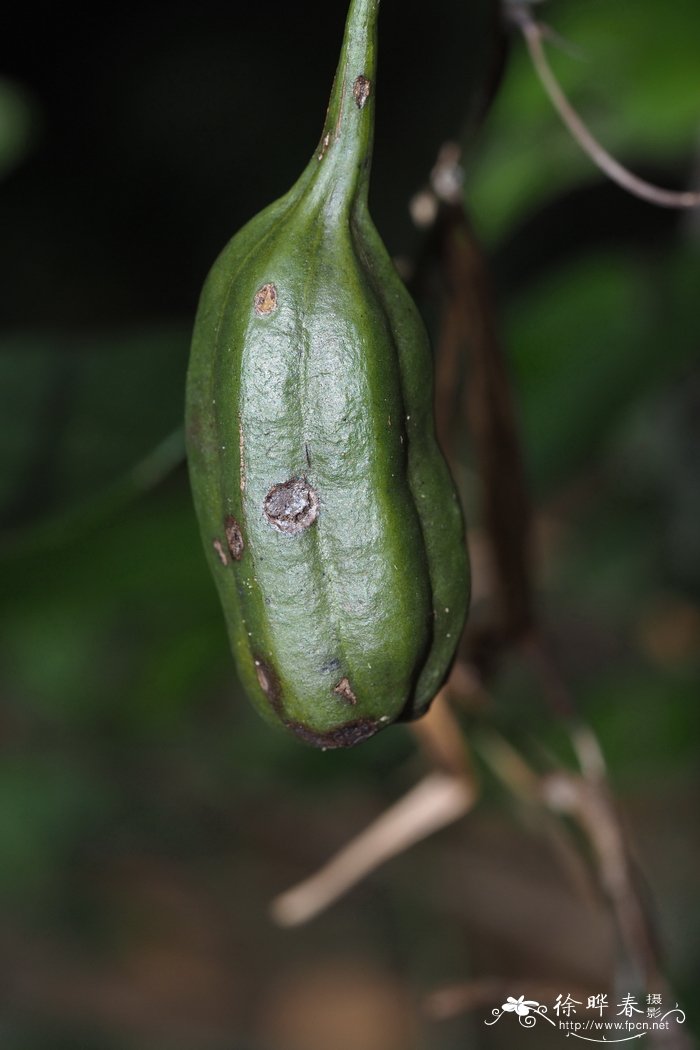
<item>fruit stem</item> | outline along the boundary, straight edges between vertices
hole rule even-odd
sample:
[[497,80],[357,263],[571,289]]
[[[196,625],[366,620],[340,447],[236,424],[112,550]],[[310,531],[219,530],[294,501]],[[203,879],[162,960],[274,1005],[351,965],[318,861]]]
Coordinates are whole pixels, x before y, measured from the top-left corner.
[[380,0],[351,0],[341,51],[321,140],[313,161],[320,167],[315,181],[317,188],[323,186],[327,204],[334,212],[367,202],[374,129],[374,101],[377,60],[377,23]]

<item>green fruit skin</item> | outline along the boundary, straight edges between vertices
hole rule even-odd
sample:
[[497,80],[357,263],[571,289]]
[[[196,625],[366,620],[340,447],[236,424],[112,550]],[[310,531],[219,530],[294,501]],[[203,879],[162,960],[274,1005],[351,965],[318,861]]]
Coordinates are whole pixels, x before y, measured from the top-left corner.
[[[366,210],[374,97],[357,101],[357,76],[374,71],[377,0],[354,0],[321,146],[292,191],[251,220],[222,251],[205,282],[195,324],[187,388],[187,432],[190,478],[205,548],[220,595],[240,678],[262,716],[289,729],[307,743],[324,748],[352,746],[399,718],[423,714],[448,672],[467,613],[469,576],[461,510],[449,472],[435,440],[432,401],[432,358],[424,326]],[[264,511],[272,488],[295,480],[306,501],[292,533],[278,531]]]

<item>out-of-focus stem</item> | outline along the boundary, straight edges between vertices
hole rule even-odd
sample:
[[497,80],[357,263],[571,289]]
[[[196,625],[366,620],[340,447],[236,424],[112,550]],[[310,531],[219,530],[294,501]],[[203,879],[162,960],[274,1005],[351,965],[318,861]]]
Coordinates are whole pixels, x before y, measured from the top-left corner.
[[700,191],[674,191],[655,186],[631,172],[612,156],[591,133],[565,95],[548,62],[542,43],[544,31],[532,16],[526,3],[517,2],[506,5],[510,20],[521,30],[536,72],[553,105],[573,137],[600,170],[629,193],[658,206],[678,209],[693,208],[700,205]]

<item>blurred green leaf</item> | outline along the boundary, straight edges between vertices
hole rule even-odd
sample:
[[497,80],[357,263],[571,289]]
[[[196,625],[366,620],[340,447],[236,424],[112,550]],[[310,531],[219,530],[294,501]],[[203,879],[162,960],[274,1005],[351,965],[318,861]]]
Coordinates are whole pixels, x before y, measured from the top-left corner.
[[18,85],[6,79],[0,78],[0,179],[13,170],[25,157],[31,145],[33,126],[35,122],[34,108],[26,92]]
[[0,890],[13,896],[29,897],[48,888],[80,842],[107,817],[111,807],[111,793],[105,778],[83,758],[61,751],[46,751],[20,756],[0,755]]
[[700,708],[697,703],[698,676],[673,674],[665,670],[661,672],[646,666],[622,666],[597,677],[588,687],[583,698],[584,709],[605,744],[606,755],[615,781],[643,783],[649,777],[649,769],[653,767],[658,775],[692,776],[696,758],[695,749],[700,730]]
[[656,384],[672,378],[695,355],[696,345],[693,323],[697,309],[697,289],[700,285],[700,252],[680,252],[671,258],[647,259],[613,251],[603,254],[578,255],[558,267],[556,274],[546,273],[510,303],[505,316],[505,335],[517,374],[517,391],[522,410],[525,446],[536,486],[548,488],[598,455],[632,404]]
[[65,514],[79,505],[79,515],[90,515],[92,500],[113,504],[157,480],[182,458],[184,444],[178,434],[181,426],[184,382],[189,335],[181,329],[171,328],[108,337],[26,336],[5,337],[0,343],[0,412],[5,423],[0,436],[0,506],[7,530],[16,531]]

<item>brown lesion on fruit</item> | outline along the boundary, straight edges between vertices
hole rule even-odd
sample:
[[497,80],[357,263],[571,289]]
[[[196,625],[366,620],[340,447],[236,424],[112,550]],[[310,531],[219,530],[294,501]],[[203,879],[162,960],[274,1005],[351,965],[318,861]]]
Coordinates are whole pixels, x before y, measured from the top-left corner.
[[260,657],[254,656],[254,663],[256,675],[260,687],[277,717],[284,721],[284,709],[282,701],[282,694],[280,681],[273,667]]
[[357,698],[352,689],[348,677],[343,677],[333,689],[333,693],[337,695],[349,704],[353,706],[357,704]]
[[222,544],[219,539],[215,539],[212,541],[212,545],[222,565],[225,566],[228,564],[228,560]]
[[276,286],[272,283],[266,283],[255,293],[254,300],[254,305],[255,313],[259,316],[266,316],[274,312],[277,306],[277,291]]
[[318,732],[301,723],[288,720],[284,720],[284,725],[299,738],[306,743],[323,750],[353,747],[372,736],[388,723],[371,719],[359,719],[333,728],[324,732]]
[[355,102],[359,109],[363,109],[371,93],[371,81],[363,73],[354,80],[352,92]]
[[241,559],[245,546],[244,540],[240,526],[234,517],[230,515],[224,519],[224,525],[228,548],[232,558],[237,562]]
[[273,486],[268,492],[263,504],[263,513],[269,524],[276,530],[286,535],[297,535],[312,525],[319,515],[319,500],[317,492],[311,487],[305,477],[299,477]]

